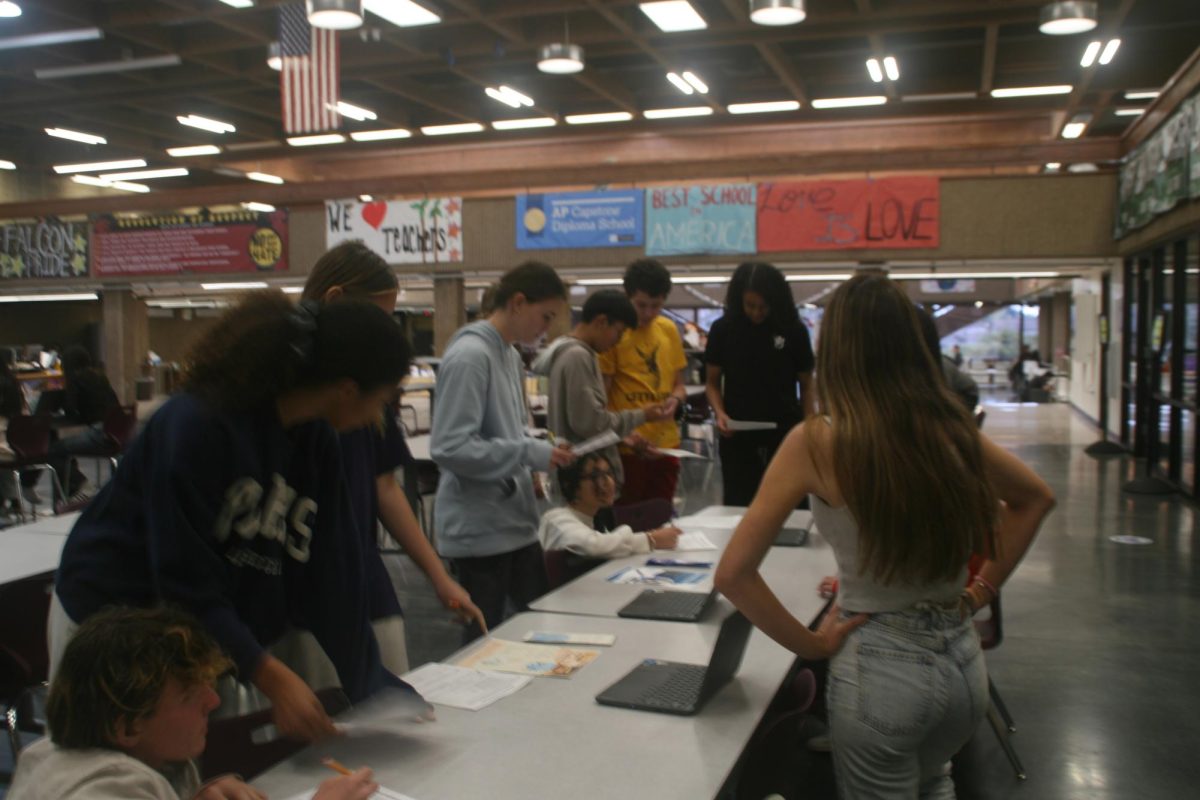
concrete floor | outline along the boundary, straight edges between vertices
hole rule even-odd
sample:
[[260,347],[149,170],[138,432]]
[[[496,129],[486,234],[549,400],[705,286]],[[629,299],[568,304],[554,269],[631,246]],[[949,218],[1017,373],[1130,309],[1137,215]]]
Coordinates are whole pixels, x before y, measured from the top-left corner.
[[[990,673],[1014,716],[1019,733],[1012,738],[1030,777],[1017,781],[986,722],[958,759],[955,772],[960,798],[1129,800],[1195,797],[1200,777],[1200,692],[1195,688],[1200,647],[1200,538],[1195,507],[1177,497],[1138,497],[1120,492],[1120,485],[1131,476],[1135,464],[1127,458],[1096,460],[1081,452],[1096,437],[1094,428],[1064,404],[1029,406],[989,404],[985,432],[1024,460],[1052,485],[1059,503],[1027,557],[1004,591],[1005,641],[987,655]],[[389,564],[408,618],[409,652],[413,666],[444,657],[458,648],[460,631],[434,597],[422,575],[401,555]],[[719,464],[685,461],[683,513],[720,501]],[[805,797],[831,797],[827,755],[797,759],[808,768]],[[1123,545],[1109,539],[1125,533],[1150,538],[1150,545]]]

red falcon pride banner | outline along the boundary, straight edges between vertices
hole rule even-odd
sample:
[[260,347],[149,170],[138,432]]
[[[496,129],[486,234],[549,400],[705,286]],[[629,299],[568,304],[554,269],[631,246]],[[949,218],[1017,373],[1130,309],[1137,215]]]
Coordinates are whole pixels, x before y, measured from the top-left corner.
[[96,217],[93,221],[92,252],[92,275],[103,276],[190,273],[229,273],[288,270],[288,213],[283,209],[270,212],[240,211],[150,215],[133,218]]
[[940,242],[940,185],[938,177],[906,177],[871,180],[824,180],[759,184],[757,202],[757,245],[760,252],[860,249],[937,248]]

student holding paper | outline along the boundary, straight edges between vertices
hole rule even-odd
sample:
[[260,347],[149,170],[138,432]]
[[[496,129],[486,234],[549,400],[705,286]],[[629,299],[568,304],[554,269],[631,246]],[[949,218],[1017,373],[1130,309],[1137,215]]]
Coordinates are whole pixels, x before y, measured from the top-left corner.
[[613,504],[616,495],[615,466],[603,453],[593,453],[581,457],[573,464],[558,470],[559,487],[568,506],[549,510],[543,515],[538,535],[544,550],[564,550],[590,560],[615,558],[647,553],[659,549],[675,549],[681,532],[677,527],[665,526],[651,531],[637,532],[625,524],[608,531],[597,530],[597,514]]
[[[661,403],[652,403],[617,411],[608,410],[606,389],[597,358],[618,344],[626,330],[637,327],[637,313],[627,296],[619,290],[601,290],[588,297],[583,306],[581,322],[567,335],[555,340],[533,364],[534,371],[548,376],[548,429],[559,439],[576,445],[610,430],[623,439],[644,423],[669,419],[671,414]],[[617,446],[614,442],[601,451],[614,468],[618,494],[624,479]]]
[[[733,275],[726,295],[725,314],[712,325],[705,354],[707,398],[716,415],[725,505],[748,506],[753,499],[767,466],[790,429],[815,411],[815,394],[811,383],[814,359],[808,332],[798,316],[788,283],[778,269],[768,263],[748,262],[739,266]],[[797,384],[800,388],[801,401],[797,402]],[[761,423],[742,427],[737,423]]]

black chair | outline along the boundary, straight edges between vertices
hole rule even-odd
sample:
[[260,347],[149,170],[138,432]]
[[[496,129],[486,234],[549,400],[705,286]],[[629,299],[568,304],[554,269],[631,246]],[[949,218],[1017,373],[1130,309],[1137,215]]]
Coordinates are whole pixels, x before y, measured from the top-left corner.
[[[1027,775],[1020,759],[1011,741],[1011,734],[1016,732],[1015,724],[990,674],[988,675],[989,705],[987,711],[987,718],[1018,779],[1025,780]],[[986,651],[998,647],[1003,638],[1002,616],[1000,596],[996,595],[989,606],[990,612],[988,617],[974,619],[974,625],[979,635],[982,649]]]
[[0,616],[0,699],[4,706],[4,726],[9,738],[14,764],[21,745],[21,732],[39,734],[44,732],[44,714],[45,684],[49,669],[47,625],[54,579],[53,572],[14,581],[0,586],[0,608],[6,609],[6,613]]
[[635,531],[641,532],[661,527],[671,520],[674,510],[671,501],[664,498],[652,498],[641,502],[613,507],[613,514],[617,525],[628,525]]

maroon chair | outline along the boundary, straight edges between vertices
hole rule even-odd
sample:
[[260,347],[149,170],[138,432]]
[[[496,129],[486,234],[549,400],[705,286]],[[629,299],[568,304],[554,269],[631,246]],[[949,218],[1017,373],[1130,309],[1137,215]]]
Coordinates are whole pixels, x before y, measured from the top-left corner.
[[[7,433],[8,446],[15,454],[11,457],[0,458],[0,469],[11,471],[15,482],[19,482],[21,471],[49,471],[51,478],[52,493],[51,504],[55,505],[64,495],[59,478],[55,469],[48,461],[48,453],[50,441],[50,426],[47,418],[35,416],[20,415],[9,418]],[[20,493],[17,494],[18,509],[22,518],[25,516]],[[36,518],[36,507],[30,503],[30,515]]]
[[[137,426],[137,404],[112,406],[106,413],[102,422],[105,441],[102,445],[94,448],[78,450],[71,453],[72,457],[108,460],[114,473],[118,464],[118,459],[135,435]],[[100,481],[100,468],[97,464],[97,486]]]
[[662,526],[671,520],[674,510],[671,501],[664,498],[652,498],[647,500],[627,505],[613,506],[613,512],[617,525],[629,525],[636,532],[651,530]]
[[[1027,775],[1020,759],[1011,741],[1011,734],[1017,732],[1014,722],[989,673],[988,686],[990,700],[987,712],[987,718],[1018,779],[1025,780]],[[1002,615],[1000,597],[998,593],[989,605],[990,613],[988,617],[975,619],[974,624],[980,639],[982,649],[986,651],[999,646],[1003,638]]]

